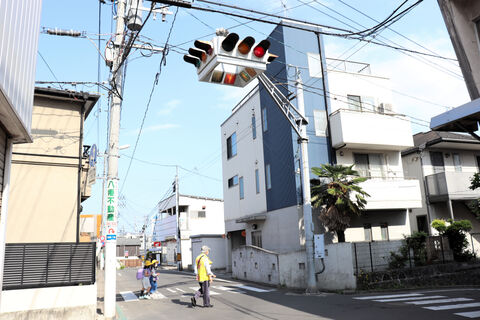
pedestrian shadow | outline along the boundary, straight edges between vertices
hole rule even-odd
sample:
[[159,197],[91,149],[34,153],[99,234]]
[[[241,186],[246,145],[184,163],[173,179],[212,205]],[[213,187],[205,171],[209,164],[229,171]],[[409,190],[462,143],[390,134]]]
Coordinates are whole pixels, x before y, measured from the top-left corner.
[[190,308],[193,308],[190,302],[181,301],[180,299],[173,299],[170,301],[174,303],[182,306],[186,306]]

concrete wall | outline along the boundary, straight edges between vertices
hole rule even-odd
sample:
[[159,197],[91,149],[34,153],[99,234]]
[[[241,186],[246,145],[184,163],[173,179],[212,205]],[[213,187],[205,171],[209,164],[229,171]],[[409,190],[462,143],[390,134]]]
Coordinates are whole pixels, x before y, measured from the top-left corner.
[[278,253],[252,246],[244,246],[232,251],[232,275],[234,278],[275,285],[279,285],[280,283],[279,257]]
[[[354,262],[352,252],[352,243],[338,243],[325,246],[325,254],[324,262],[325,268],[323,272],[317,275],[317,288],[325,290],[331,290],[356,289],[356,278],[354,274]],[[322,267],[321,261],[315,258],[316,272],[321,271]]]
[[286,253],[278,255],[279,263],[280,285],[290,288],[306,288],[307,283],[306,280],[306,256],[305,251],[296,251],[294,252]]
[[31,144],[14,145],[11,174],[11,185],[7,223],[6,243],[21,242],[59,242],[76,241],[78,191],[80,128],[82,119],[80,111],[82,103],[63,102],[56,100],[36,97],[32,120],[32,134],[35,141]]
[[97,297],[97,286],[96,285],[59,287],[32,289],[12,290],[2,291],[0,311],[0,319],[56,319],[60,320],[67,319],[95,319],[96,315]]
[[[191,238],[191,260],[194,264],[196,258],[201,252],[201,248],[204,244],[210,248],[209,257],[213,263],[211,267],[212,270],[219,269],[226,269],[227,261],[225,254],[226,246],[226,240],[220,235],[205,235],[201,236],[196,236]],[[188,268],[193,270],[193,266],[191,263]]]

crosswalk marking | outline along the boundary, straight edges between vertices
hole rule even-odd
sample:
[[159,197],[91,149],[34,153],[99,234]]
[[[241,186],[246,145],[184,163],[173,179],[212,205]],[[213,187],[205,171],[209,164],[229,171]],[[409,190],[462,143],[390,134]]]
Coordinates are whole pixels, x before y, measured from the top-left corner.
[[456,309],[465,308],[469,308],[480,307],[480,303],[467,303],[465,304],[461,304],[447,305],[439,306],[423,307],[424,309],[435,310],[433,311],[444,310]]
[[125,292],[120,292],[125,302],[133,301],[137,301],[138,299],[138,297],[131,291],[123,291]]
[[185,291],[179,288],[174,288],[177,290],[183,293],[185,293]]
[[156,300],[160,299],[164,299],[167,297],[165,296],[159,292],[158,291],[152,294],[151,295],[152,299]]
[[472,311],[474,312],[469,312],[455,313],[455,315],[461,316],[469,318],[476,318],[480,317],[480,311]]
[[245,289],[250,291],[259,292],[268,292],[275,291],[275,289],[265,290],[267,289],[262,289],[254,287],[243,285],[238,285],[234,286],[242,289]]
[[241,290],[227,287],[221,286],[211,286],[214,288],[219,290],[226,291],[233,293],[246,293],[246,292]]
[[411,293],[413,294],[406,294],[388,295],[376,296],[360,297],[356,297],[353,299],[361,300],[380,299],[394,298],[409,297],[419,296],[423,296],[423,294],[415,293]]
[[474,299],[468,298],[451,298],[449,299],[444,299],[432,300],[416,301],[410,302],[406,302],[404,303],[418,305],[431,304],[435,304],[446,303],[455,302],[470,301]]
[[421,300],[430,299],[447,298],[444,296],[423,296],[419,297],[408,297],[400,298],[386,299],[382,299],[374,300],[372,301],[379,302],[391,302],[408,301]]
[[[219,295],[221,294],[214,291],[210,290],[210,295]],[[194,291],[198,291],[199,287],[190,287],[190,289],[192,289]]]
[[176,291],[172,289],[168,288],[166,288],[166,290],[172,293],[176,293]]

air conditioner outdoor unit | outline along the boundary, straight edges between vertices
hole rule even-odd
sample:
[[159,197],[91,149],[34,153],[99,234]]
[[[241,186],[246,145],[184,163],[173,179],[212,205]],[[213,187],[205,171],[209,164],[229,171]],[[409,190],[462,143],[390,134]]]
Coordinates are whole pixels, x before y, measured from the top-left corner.
[[378,107],[377,106],[377,111],[380,113],[384,114],[385,113],[391,113],[393,111],[392,106],[392,104],[386,103],[380,103]]

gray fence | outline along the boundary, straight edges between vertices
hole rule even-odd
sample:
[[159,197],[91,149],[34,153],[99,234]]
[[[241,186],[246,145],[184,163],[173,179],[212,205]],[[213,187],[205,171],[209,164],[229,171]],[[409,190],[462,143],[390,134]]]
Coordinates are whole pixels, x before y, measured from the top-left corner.
[[6,244],[3,286],[3,290],[75,285],[95,283],[95,248],[96,244],[92,242],[86,243],[34,243]]

